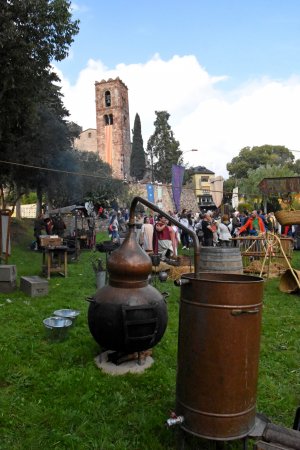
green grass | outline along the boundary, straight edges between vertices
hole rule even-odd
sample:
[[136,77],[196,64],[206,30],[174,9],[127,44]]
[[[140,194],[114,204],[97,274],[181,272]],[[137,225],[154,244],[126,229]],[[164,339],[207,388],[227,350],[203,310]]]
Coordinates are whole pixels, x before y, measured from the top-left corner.
[[[38,449],[157,450],[175,449],[177,444],[177,433],[164,427],[164,423],[175,403],[177,335],[179,306],[179,289],[170,281],[158,285],[160,290],[171,292],[168,299],[169,321],[167,330],[162,340],[154,349],[155,364],[141,375],[112,376],[103,373],[95,366],[94,359],[99,352],[98,346],[90,334],[87,323],[88,304],[84,299],[96,291],[95,277],[91,262],[104,255],[85,250],[80,254],[80,260],[69,265],[69,278],[54,275],[49,282],[49,296],[30,298],[18,289],[12,294],[0,294],[0,450]],[[295,410],[300,398],[299,340],[300,296],[280,293],[277,279],[266,282],[265,288],[259,385],[257,400],[259,410],[271,418],[275,423],[291,427]],[[14,248],[8,264],[17,264],[18,275],[40,275],[42,254],[28,250],[32,237],[32,231],[27,233],[25,228],[19,224],[20,232],[16,235]],[[59,343],[51,343],[46,338],[42,321],[56,309],[75,308],[81,312],[74,327],[70,331],[68,339]],[[296,253],[294,266],[299,267],[299,258]],[[99,238],[107,238],[103,233]]]

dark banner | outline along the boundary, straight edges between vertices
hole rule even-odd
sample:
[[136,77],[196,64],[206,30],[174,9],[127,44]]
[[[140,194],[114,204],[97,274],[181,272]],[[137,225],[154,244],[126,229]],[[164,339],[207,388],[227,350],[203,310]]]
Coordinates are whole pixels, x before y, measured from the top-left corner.
[[180,200],[183,180],[185,168],[182,166],[177,165],[173,164],[172,167],[172,190],[175,206],[178,213],[180,210]]

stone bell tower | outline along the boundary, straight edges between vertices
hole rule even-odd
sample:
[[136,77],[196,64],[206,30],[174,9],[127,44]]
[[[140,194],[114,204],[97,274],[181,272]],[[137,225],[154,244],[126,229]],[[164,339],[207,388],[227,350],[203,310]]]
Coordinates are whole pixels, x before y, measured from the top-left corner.
[[111,165],[114,177],[120,179],[129,178],[131,149],[130,130],[129,112],[128,89],[118,76],[115,80],[110,79],[95,83],[96,105],[97,150],[101,159]]

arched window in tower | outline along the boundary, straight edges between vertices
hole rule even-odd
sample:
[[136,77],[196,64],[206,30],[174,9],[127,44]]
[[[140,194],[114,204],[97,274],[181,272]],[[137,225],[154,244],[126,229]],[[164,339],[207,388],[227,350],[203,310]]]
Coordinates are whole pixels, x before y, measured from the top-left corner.
[[104,122],[105,126],[108,125],[112,125],[113,123],[113,114],[109,114],[104,115]]
[[105,105],[106,107],[110,107],[111,105],[111,95],[110,91],[106,91],[105,94]]

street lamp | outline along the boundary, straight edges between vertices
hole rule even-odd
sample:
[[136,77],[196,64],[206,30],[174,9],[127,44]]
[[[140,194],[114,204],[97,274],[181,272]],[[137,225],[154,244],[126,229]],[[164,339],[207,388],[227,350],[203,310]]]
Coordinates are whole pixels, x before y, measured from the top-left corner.
[[179,157],[177,161],[177,165],[178,165],[180,160],[183,156],[185,154],[189,152],[197,152],[200,150],[196,149],[191,149],[183,152],[182,153]]

